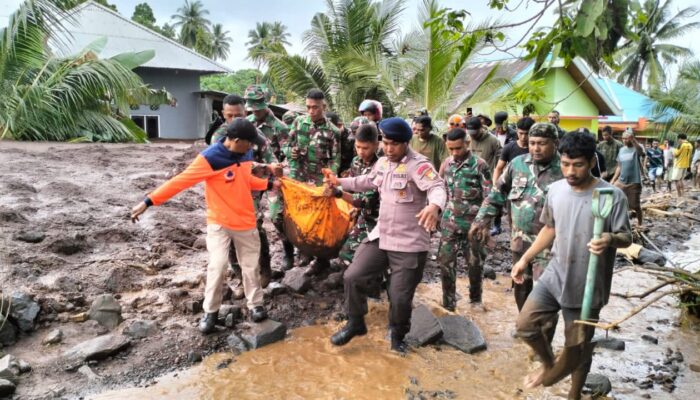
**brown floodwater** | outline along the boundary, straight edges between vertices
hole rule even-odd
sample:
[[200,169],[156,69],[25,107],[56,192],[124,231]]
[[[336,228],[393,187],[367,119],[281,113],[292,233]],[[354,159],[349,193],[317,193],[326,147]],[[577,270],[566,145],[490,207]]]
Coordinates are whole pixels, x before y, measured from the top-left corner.
[[[508,278],[499,276],[498,281],[485,281],[484,308],[468,305],[467,281],[460,279],[457,287],[462,297],[457,312],[475,320],[487,341],[488,350],[475,355],[468,355],[445,345],[428,346],[411,351],[405,359],[391,352],[387,338],[387,302],[371,302],[368,319],[369,333],[340,348],[330,345],[329,336],[342,324],[320,320],[317,325],[292,330],[284,341],[244,354],[220,353],[207,357],[199,366],[160,377],[151,387],[116,390],[96,395],[96,399],[324,399],[404,399],[408,393],[424,391],[426,399],[438,392],[447,398],[470,399],[566,399],[569,382],[568,378],[553,387],[522,390],[522,377],[539,366],[532,360],[527,346],[512,337],[516,312]],[[602,373],[610,378],[613,388],[609,396],[616,399],[686,399],[697,398],[697,390],[700,386],[700,374],[689,369],[690,364],[700,365],[700,331],[697,323],[681,317],[674,298],[670,297],[653,305],[621,325],[621,330],[609,334],[626,341],[625,352],[597,348],[591,373]],[[650,389],[641,389],[635,384],[654,371],[654,365],[662,365],[667,347],[684,355],[676,381],[676,389],[670,394],[657,385]],[[613,293],[640,293],[656,284],[656,279],[645,274],[629,270],[614,274]],[[618,319],[643,301],[612,296],[609,304],[600,317],[607,322]],[[439,283],[420,285],[415,302],[426,304],[438,315],[446,313],[438,306],[441,297]],[[658,337],[658,346],[642,340],[643,333]],[[558,349],[563,343],[562,322],[554,343]],[[216,368],[226,360],[231,360],[226,367]],[[700,257],[700,249],[694,257]]]

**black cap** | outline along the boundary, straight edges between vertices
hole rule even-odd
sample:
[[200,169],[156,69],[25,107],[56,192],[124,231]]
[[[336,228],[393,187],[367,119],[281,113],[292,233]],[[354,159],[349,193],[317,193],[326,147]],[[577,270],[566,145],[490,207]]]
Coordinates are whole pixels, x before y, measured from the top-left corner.
[[471,135],[475,135],[478,133],[482,126],[481,121],[478,117],[472,117],[467,121],[466,128],[467,132]]
[[259,146],[264,144],[264,138],[258,134],[257,129],[251,122],[243,118],[238,117],[228,124],[226,131],[226,136],[230,139],[240,139],[248,141]]

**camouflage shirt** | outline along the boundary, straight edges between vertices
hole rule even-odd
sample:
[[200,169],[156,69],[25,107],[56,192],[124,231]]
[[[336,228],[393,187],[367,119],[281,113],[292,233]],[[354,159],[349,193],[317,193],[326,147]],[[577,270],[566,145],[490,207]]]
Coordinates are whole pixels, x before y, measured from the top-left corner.
[[[337,174],[340,166],[341,156],[341,139],[339,130],[325,118],[318,124],[312,122],[310,116],[306,115],[297,118],[290,133],[290,138],[284,150],[285,155],[289,161],[290,171],[289,177],[304,182],[312,182],[317,185],[322,184],[323,180],[322,168],[329,168]],[[297,149],[298,156],[296,160],[290,158],[293,147]]]
[[284,161],[282,149],[289,139],[289,129],[283,122],[276,118],[272,112],[268,109],[268,113],[264,121],[261,123],[257,121],[253,113],[246,118],[251,122],[262,132],[269,142],[272,149],[272,151],[279,161]]
[[484,199],[488,196],[492,183],[492,175],[488,164],[482,159],[468,151],[465,159],[460,162],[455,160],[453,156],[448,157],[443,163],[440,169],[446,183],[448,200],[441,222],[442,229],[452,232],[467,233],[471,223],[477,214]]
[[[356,226],[364,229],[368,232],[374,229],[379,213],[379,206],[380,202],[378,190],[372,190],[370,191],[357,193],[353,194],[353,206],[359,209],[359,213]],[[364,175],[370,172],[378,159],[379,158],[375,155],[370,163],[366,163],[358,156],[354,157],[351,163],[349,171],[349,177],[354,177]]]
[[613,139],[614,140],[610,143],[604,140],[600,142],[597,146],[598,151],[603,154],[605,160],[606,170],[609,171],[608,175],[612,176],[614,173],[617,166],[617,158],[619,151],[624,145],[620,141]]
[[[507,200],[511,202],[511,251],[522,255],[531,245],[544,224],[539,221],[548,189],[550,184],[563,178],[561,170],[559,153],[556,153],[553,159],[547,165],[541,165],[534,162],[530,154],[518,156],[510,162],[481,207],[475,221],[480,224],[490,223],[491,219],[500,213]],[[546,253],[537,256],[548,257]]]

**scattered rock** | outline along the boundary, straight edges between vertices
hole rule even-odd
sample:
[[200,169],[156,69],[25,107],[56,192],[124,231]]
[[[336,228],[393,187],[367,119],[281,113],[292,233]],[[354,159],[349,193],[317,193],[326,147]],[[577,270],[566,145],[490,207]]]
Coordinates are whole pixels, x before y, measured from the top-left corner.
[[72,255],[83,251],[89,248],[85,235],[81,234],[77,234],[72,237],[62,237],[55,240],[48,245],[48,249],[53,252],[58,254],[67,255]]
[[242,337],[251,349],[256,349],[278,341],[284,339],[287,329],[285,325],[279,322],[268,319],[259,323],[251,324],[250,329],[241,335]]
[[196,314],[202,311],[203,310],[202,306],[203,302],[202,300],[189,300],[185,302],[184,301],[184,305],[185,311],[191,314]]
[[117,266],[110,270],[103,282],[103,286],[106,291],[113,293],[119,293],[127,291],[139,290],[143,287],[141,278],[142,274],[137,269],[123,266]]
[[127,336],[137,339],[155,335],[159,332],[159,326],[156,321],[144,320],[134,320],[131,324],[124,328],[123,333]]
[[497,278],[496,271],[490,266],[484,266],[483,269],[483,277],[489,279],[494,280]]
[[642,339],[649,342],[654,344],[658,344],[658,338],[654,337],[650,335],[645,334],[641,336],[641,340]]
[[161,270],[169,268],[173,266],[174,264],[173,260],[167,259],[159,259],[154,265],[155,268]]
[[60,329],[56,328],[56,329],[51,330],[45,337],[42,342],[42,344],[47,345],[55,344],[60,343],[63,337],[63,333]]
[[306,275],[307,268],[295,267],[285,273],[285,277],[282,281],[282,284],[288,287],[293,291],[297,293],[303,293],[307,291],[310,287],[311,283],[311,277]]
[[26,361],[21,359],[18,359],[17,362],[17,366],[18,364],[20,374],[22,374],[30,372],[32,369],[31,365]]
[[0,359],[0,379],[4,379],[12,382],[16,382],[17,377],[20,373],[20,367],[17,359],[13,356],[9,354]]
[[335,272],[328,275],[327,279],[323,282],[325,282],[325,286],[329,289],[335,289],[339,288],[343,286],[343,273],[344,272],[340,271],[339,272]]
[[0,222],[9,222],[20,223],[27,222],[27,218],[18,212],[4,207],[0,208]]
[[99,380],[102,378],[93,372],[91,368],[87,365],[84,365],[79,368],[78,367],[78,372],[85,376],[88,380],[88,381],[92,381]]
[[442,317],[438,320],[442,329],[443,333],[442,341],[466,353],[471,354],[484,350],[488,347],[478,327],[471,321],[461,316],[455,315],[448,315]]
[[22,231],[13,235],[13,240],[21,241],[29,243],[39,243],[44,240],[46,235],[42,232],[36,231]]
[[413,309],[411,319],[411,328],[406,337],[406,341],[410,344],[417,347],[436,342],[438,340],[442,337],[443,333],[442,329],[438,320],[428,308],[424,305],[420,305]]
[[666,264],[666,260],[665,256],[660,253],[645,248],[641,248],[637,259],[641,264],[648,263],[652,263],[656,264],[660,266],[664,266]]
[[13,323],[7,319],[6,320],[0,312],[0,345],[10,346],[16,342],[17,334],[17,329]]
[[117,353],[128,347],[130,343],[129,339],[121,335],[111,334],[97,337],[79,344],[70,349],[63,354],[63,362],[66,370],[73,370],[80,366],[84,361],[101,360],[109,356]]
[[89,318],[98,322],[103,326],[111,330],[117,327],[123,320],[121,313],[121,306],[112,294],[104,294],[96,297],[93,302],[88,313]]
[[187,361],[192,364],[197,363],[202,361],[202,357],[201,353],[193,351],[192,351],[188,353],[187,357]]
[[232,333],[232,334],[228,336],[227,341],[228,345],[234,350],[238,351],[239,352],[243,352],[248,351],[248,346],[246,342],[238,335],[234,333]]
[[279,282],[270,282],[268,286],[264,290],[264,294],[271,297],[274,297],[278,295],[282,294],[286,292],[287,288],[286,286]]
[[610,392],[612,388],[610,380],[606,376],[599,374],[588,374],[584,387],[584,393],[590,394],[594,397],[603,396]]
[[242,311],[239,306],[224,304],[219,309],[218,319],[222,322],[226,321],[230,317],[231,320],[236,320],[242,318]]
[[0,378],[0,398],[8,397],[13,394],[16,388],[15,384],[9,380],[3,379]]
[[690,364],[689,367],[691,371],[696,372],[700,372],[700,364]]
[[597,347],[602,348],[619,351],[625,351],[625,343],[623,340],[615,338],[607,338],[601,337],[593,340]]
[[10,316],[14,321],[19,329],[24,332],[28,332],[34,330],[36,319],[40,311],[40,306],[29,294],[21,292],[14,292],[11,297],[11,309]]
[[229,365],[233,360],[229,358],[222,360],[221,362],[217,364],[216,369],[218,370],[223,369],[228,367]]

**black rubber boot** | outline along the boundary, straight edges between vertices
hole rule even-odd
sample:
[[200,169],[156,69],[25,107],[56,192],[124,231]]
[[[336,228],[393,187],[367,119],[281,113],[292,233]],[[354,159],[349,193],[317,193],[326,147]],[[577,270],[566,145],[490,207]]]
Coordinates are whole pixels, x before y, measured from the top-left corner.
[[342,346],[348,343],[353,337],[365,335],[367,332],[367,328],[363,317],[355,318],[351,317],[343,328],[342,328],[331,337],[331,343],[336,346]]
[[404,336],[392,334],[391,339],[391,350],[397,352],[400,356],[405,356],[408,351],[408,345],[404,339]]
[[251,320],[256,323],[259,322],[263,321],[268,318],[268,316],[267,312],[263,306],[256,306],[251,312]]
[[211,313],[206,313],[199,323],[199,329],[203,334],[207,334],[213,331],[215,327],[216,322],[218,318],[218,311]]
[[479,265],[480,266],[473,266],[469,268],[469,280],[470,282],[469,291],[470,303],[482,303],[482,296],[483,266]]
[[294,268],[294,246],[288,240],[283,240],[284,258],[284,263],[283,268],[285,271]]

